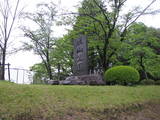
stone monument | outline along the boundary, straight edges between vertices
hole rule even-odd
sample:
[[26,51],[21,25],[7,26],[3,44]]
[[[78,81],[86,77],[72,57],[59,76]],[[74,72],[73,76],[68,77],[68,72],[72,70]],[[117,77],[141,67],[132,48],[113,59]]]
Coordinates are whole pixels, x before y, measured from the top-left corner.
[[82,35],[80,35],[79,38],[78,38],[74,40],[74,53],[73,58],[74,56],[74,62],[73,71],[75,76],[82,75],[87,75],[88,73],[88,56],[87,43],[86,36]]
[[89,75],[88,72],[88,52],[87,39],[85,35],[81,35],[76,39],[75,39],[73,44],[74,46],[74,56],[73,54],[74,59],[73,72],[74,76],[67,77],[64,81],[60,81],[60,84],[67,85],[103,85],[106,83],[101,79],[103,78],[99,75],[93,75],[95,74]]

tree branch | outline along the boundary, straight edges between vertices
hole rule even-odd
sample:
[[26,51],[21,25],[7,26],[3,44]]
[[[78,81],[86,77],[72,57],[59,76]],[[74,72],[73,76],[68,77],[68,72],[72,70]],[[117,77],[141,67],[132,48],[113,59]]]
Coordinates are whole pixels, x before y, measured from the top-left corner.
[[132,24],[140,17],[145,13],[145,11],[157,0],[152,0],[152,2],[147,6],[145,8],[133,21],[126,26],[127,28]]
[[9,29],[9,31],[7,37],[7,42],[11,33],[11,31],[13,27],[16,17],[19,4],[19,1],[21,0],[17,0],[16,7],[14,11],[14,13],[11,25]]

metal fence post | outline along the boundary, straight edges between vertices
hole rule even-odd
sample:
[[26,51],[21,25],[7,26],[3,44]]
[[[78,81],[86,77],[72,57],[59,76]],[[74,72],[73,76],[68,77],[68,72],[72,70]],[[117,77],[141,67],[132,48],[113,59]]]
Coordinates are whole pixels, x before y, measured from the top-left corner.
[[10,64],[8,62],[8,77],[9,81],[11,81],[10,76]]

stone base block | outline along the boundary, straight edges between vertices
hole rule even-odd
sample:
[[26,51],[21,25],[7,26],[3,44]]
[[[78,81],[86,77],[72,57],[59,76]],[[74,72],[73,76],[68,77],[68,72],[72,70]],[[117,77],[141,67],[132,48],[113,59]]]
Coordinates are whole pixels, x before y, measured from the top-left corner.
[[51,80],[47,82],[49,83],[47,84],[54,85],[59,85],[59,81],[55,80]]
[[67,77],[64,81],[60,81],[60,84],[63,85],[105,85],[105,83],[100,75],[83,75],[79,76],[73,76]]

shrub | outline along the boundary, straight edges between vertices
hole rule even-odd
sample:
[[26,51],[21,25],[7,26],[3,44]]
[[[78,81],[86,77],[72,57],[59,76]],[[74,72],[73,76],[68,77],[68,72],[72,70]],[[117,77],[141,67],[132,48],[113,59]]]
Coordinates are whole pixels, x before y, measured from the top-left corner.
[[105,77],[106,82],[108,82],[112,84],[128,85],[132,85],[139,81],[140,77],[140,76],[138,71],[132,67],[128,66],[115,66],[117,67],[113,67],[109,69],[105,72],[104,79]]
[[155,81],[151,79],[145,79],[141,81],[140,84],[143,85],[154,85],[155,83]]
[[160,85],[160,80],[156,80],[158,81],[155,81],[155,85]]

